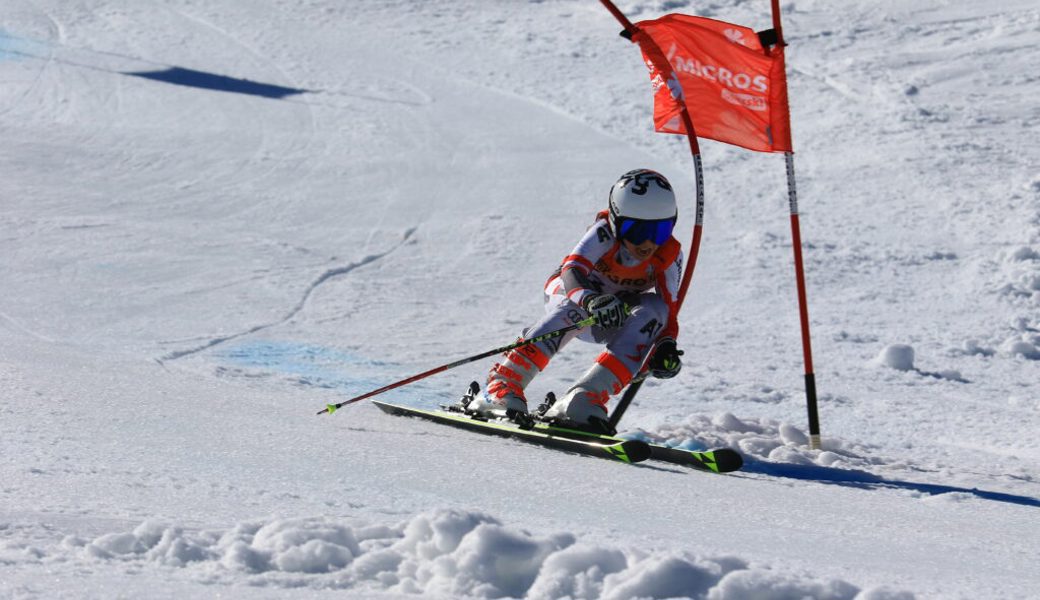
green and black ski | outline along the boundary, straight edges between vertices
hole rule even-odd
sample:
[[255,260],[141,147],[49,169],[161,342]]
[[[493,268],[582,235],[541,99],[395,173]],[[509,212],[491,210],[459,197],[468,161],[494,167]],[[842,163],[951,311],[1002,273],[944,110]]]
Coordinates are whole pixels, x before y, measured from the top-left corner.
[[511,422],[481,420],[462,413],[414,408],[377,401],[372,402],[387,414],[423,418],[437,423],[459,427],[484,434],[510,438],[551,448],[602,458],[606,458],[627,463],[637,463],[647,459],[652,455],[649,444],[636,440],[611,439],[565,435],[549,430],[541,429],[524,429]]
[[[743,465],[743,457],[736,451],[729,448],[721,448],[698,451],[648,443],[651,453],[650,459],[685,466],[704,471],[719,473],[725,473],[739,470]],[[556,401],[556,395],[550,392],[543,403],[536,408],[533,413],[522,418],[526,424],[536,430],[550,431],[557,435],[564,435],[580,439],[597,439],[604,443],[626,439],[616,436],[610,424],[603,422],[598,430],[585,429],[579,426],[569,427],[547,420],[543,417]],[[480,389],[475,382],[470,385],[470,396],[475,395]]]
[[[648,444],[650,451],[650,460],[654,460],[687,466],[700,470],[719,473],[724,473],[739,470],[743,465],[743,458],[738,452],[729,448],[722,448],[700,451],[690,450],[655,444]],[[535,422],[534,431],[543,431],[579,439],[594,439],[606,443],[623,440],[624,438],[556,426],[542,422]]]
[[724,473],[739,470],[744,463],[739,453],[729,448],[721,448],[702,451],[688,450],[569,428],[562,427],[535,420],[532,428],[523,428],[511,421],[492,421],[475,418],[463,412],[414,408],[377,401],[372,402],[385,412],[394,415],[418,417],[442,424],[454,426],[485,434],[511,438],[548,447],[604,458],[609,458],[631,463],[641,462],[648,459],[686,466],[707,472]]

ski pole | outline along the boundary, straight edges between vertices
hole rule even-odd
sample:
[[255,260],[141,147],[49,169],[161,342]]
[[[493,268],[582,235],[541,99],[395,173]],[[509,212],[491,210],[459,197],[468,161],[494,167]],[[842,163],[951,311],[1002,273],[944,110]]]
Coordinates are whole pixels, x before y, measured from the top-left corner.
[[472,356],[447,364],[436,367],[432,369],[336,404],[329,404],[316,414],[320,415],[326,413],[331,414],[343,406],[360,401],[425,378],[444,371],[498,354],[504,353],[530,344],[561,336],[572,331],[596,324],[596,319],[593,315],[586,319],[565,327],[533,338],[519,341],[515,343]]

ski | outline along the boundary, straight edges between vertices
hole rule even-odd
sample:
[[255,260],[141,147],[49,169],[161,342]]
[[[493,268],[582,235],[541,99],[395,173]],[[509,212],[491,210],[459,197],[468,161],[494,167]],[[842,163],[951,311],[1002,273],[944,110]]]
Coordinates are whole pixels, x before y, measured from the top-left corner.
[[721,473],[735,472],[743,467],[743,459],[740,453],[730,448],[720,448],[702,451],[689,450],[653,444],[650,445],[652,459],[688,466],[700,470]]
[[372,402],[381,409],[390,415],[417,417],[445,425],[458,427],[483,434],[509,438],[550,448],[601,458],[605,458],[627,463],[637,463],[649,459],[651,452],[649,444],[638,440],[631,440],[596,438],[586,438],[560,434],[552,431],[523,429],[513,423],[506,421],[481,420],[462,413],[414,408],[378,401]]
[[485,434],[512,438],[542,446],[631,463],[653,460],[685,466],[706,472],[725,473],[739,470],[743,465],[742,455],[729,448],[722,448],[700,451],[683,449],[559,426],[536,420],[532,429],[524,429],[512,422],[479,420],[461,412],[413,408],[379,401],[373,401],[381,410],[392,415],[416,417]]
[[[725,473],[739,470],[743,465],[743,458],[738,452],[729,448],[720,448],[701,451],[689,450],[656,444],[648,444],[650,451],[650,460],[660,461],[687,466],[704,471],[719,473]],[[621,441],[625,438],[560,427],[536,420],[534,430],[577,439],[595,439],[605,443],[612,441]]]
[[[726,473],[739,470],[743,465],[743,459],[740,453],[730,448],[720,448],[698,451],[648,443],[650,450],[650,460],[682,465],[707,472]],[[535,430],[551,432],[555,435],[564,435],[580,439],[597,439],[604,443],[626,439],[614,435],[614,431],[608,424],[604,424],[604,429],[609,429],[611,433],[584,429],[579,426],[569,427],[545,419],[544,415],[556,401],[555,393],[549,392],[544,400],[525,421]],[[470,395],[475,394],[475,381],[471,386]]]

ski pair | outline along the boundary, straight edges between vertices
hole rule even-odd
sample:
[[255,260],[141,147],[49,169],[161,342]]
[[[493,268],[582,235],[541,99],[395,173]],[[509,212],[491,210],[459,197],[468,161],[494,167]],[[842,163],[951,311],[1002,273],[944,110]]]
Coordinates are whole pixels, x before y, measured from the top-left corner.
[[465,409],[466,400],[472,398],[480,388],[472,383],[469,392],[457,405],[443,406],[444,410],[431,410],[408,407],[377,401],[372,401],[384,412],[394,415],[418,417],[438,423],[462,428],[479,433],[511,438],[556,449],[629,463],[652,460],[687,466],[704,471],[720,473],[735,471],[741,468],[743,460],[740,454],[728,448],[700,451],[688,450],[617,437],[610,434],[588,431],[575,427],[565,427],[538,419],[551,404],[551,397],[532,415],[509,415],[511,420],[490,420],[469,414]]
[[549,431],[522,428],[512,421],[479,419],[464,413],[444,410],[428,410],[392,404],[374,400],[373,403],[388,414],[423,418],[437,423],[461,428],[488,435],[510,438],[547,447],[581,454],[633,463],[641,462],[650,458],[650,449],[648,444],[634,440],[588,440],[555,434]]

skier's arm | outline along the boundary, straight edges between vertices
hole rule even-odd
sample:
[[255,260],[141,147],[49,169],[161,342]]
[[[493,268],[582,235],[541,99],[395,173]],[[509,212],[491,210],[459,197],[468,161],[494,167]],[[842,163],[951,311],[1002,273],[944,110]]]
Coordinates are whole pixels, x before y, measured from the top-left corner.
[[682,273],[682,266],[683,256],[681,250],[674,261],[665,269],[656,273],[656,288],[658,293],[667,304],[669,312],[668,322],[657,339],[661,340],[668,338],[675,340],[678,335],[678,324],[677,317],[679,308],[678,295]]
[[568,298],[576,304],[583,307],[590,297],[602,293],[599,285],[588,277],[595,268],[596,263],[613,245],[614,239],[605,220],[599,220],[586,233],[573,250],[564,260],[561,266],[560,278]]
[[682,367],[681,356],[683,352],[677,348],[676,340],[678,332],[677,314],[678,310],[678,291],[680,286],[682,255],[680,250],[674,262],[663,271],[657,274],[656,288],[661,297],[665,300],[669,311],[668,323],[658,337],[652,354],[648,363],[651,374],[656,378],[670,378],[676,376]]

